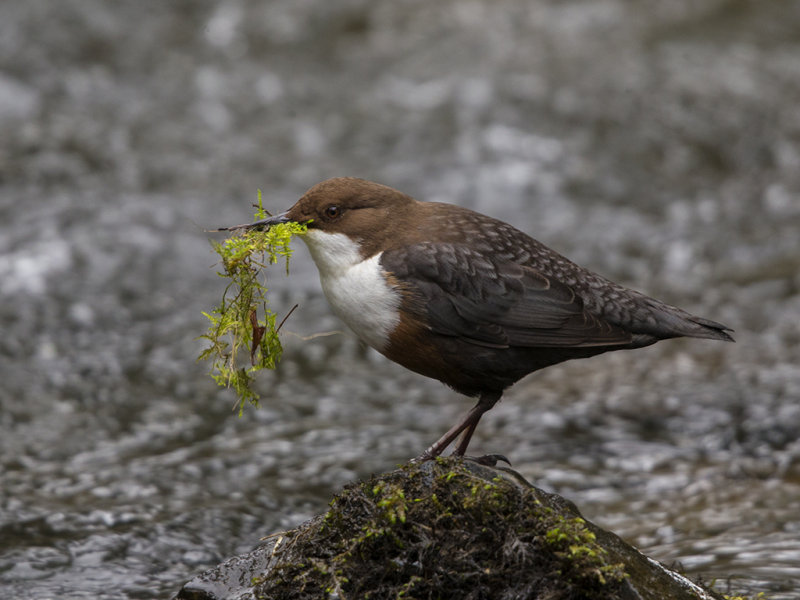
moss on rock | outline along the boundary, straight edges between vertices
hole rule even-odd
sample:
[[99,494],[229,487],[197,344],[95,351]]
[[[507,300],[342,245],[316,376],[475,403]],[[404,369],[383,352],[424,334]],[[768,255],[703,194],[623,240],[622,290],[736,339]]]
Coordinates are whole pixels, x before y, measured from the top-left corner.
[[[294,530],[270,537],[273,545],[261,548],[233,563],[211,571],[188,583],[176,598],[209,600],[263,598],[279,600],[389,598],[491,600],[537,598],[552,600],[606,599],[673,600],[722,600],[722,596],[701,587],[648,558],[613,534],[585,520],[571,502],[533,487],[511,469],[487,467],[471,461],[440,459],[426,463],[408,465],[382,476],[351,484],[332,500],[328,511]],[[258,572],[248,571],[242,564],[259,564]],[[228,592],[224,589],[225,573],[230,573]]]
[[449,459],[422,466],[407,466],[384,477],[351,485],[332,501],[329,511],[320,519],[284,538],[275,553],[277,560],[268,578],[257,586],[257,597],[294,599],[314,597],[379,598],[528,598],[538,589],[560,589],[552,598],[608,597],[625,579],[623,564],[611,563],[582,518],[576,516],[566,517],[540,502],[532,488],[525,489],[493,472],[490,481],[475,472],[476,464]]

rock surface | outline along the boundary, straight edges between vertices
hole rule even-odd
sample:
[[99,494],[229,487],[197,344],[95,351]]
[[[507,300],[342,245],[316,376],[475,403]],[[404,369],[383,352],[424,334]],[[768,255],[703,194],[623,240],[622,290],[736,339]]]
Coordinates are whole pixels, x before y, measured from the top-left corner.
[[472,461],[444,459],[410,466],[351,485],[331,501],[330,510],[295,529],[271,536],[268,543],[245,555],[235,557],[187,582],[173,600],[223,600],[333,598],[402,598],[516,599],[525,598],[574,599],[586,598],[660,600],[722,599],[720,595],[704,588],[647,557],[615,535],[583,519],[575,506],[560,496],[537,489],[511,469],[485,466]]

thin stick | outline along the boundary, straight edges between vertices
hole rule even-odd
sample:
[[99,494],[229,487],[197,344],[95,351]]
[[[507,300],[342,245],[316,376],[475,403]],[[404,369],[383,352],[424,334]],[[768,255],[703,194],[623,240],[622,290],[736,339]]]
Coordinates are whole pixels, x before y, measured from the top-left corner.
[[295,304],[286,315],[282,320],[276,329],[276,333],[279,332],[282,327],[291,314],[295,311],[294,310],[298,308],[299,304]]

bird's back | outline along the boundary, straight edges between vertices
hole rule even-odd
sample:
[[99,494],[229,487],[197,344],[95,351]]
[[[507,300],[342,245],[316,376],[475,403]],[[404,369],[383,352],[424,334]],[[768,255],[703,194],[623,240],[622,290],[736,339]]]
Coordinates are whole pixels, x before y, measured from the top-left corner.
[[632,339],[629,347],[639,347],[651,344],[659,340],[683,336],[731,341],[730,328],[714,321],[693,315],[685,311],[613,282],[575,263],[523,232],[504,222],[458,206],[440,203],[419,203],[429,214],[419,232],[419,239],[434,239],[438,242],[457,244],[467,241],[471,250],[492,261],[506,261],[532,269],[554,283],[566,285],[581,299],[584,309],[592,315],[631,333]]

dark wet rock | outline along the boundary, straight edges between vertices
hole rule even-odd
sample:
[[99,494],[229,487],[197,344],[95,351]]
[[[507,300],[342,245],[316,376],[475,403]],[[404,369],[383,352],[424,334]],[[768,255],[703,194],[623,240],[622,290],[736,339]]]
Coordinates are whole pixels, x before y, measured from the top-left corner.
[[220,565],[201,574],[185,584],[174,600],[211,600],[215,599],[236,600],[246,600],[254,598],[253,592],[254,578],[262,575],[270,565],[271,551],[268,547],[260,547],[245,555],[232,557]]
[[269,543],[206,572],[186,583],[173,600],[217,600],[335,598],[469,598],[516,599],[525,598],[578,599],[584,598],[660,600],[721,599],[720,595],[703,587],[647,557],[614,534],[586,521],[570,501],[532,486],[512,469],[481,465],[474,461],[441,460],[413,465],[349,486],[331,502],[330,510],[295,529],[269,537]]

